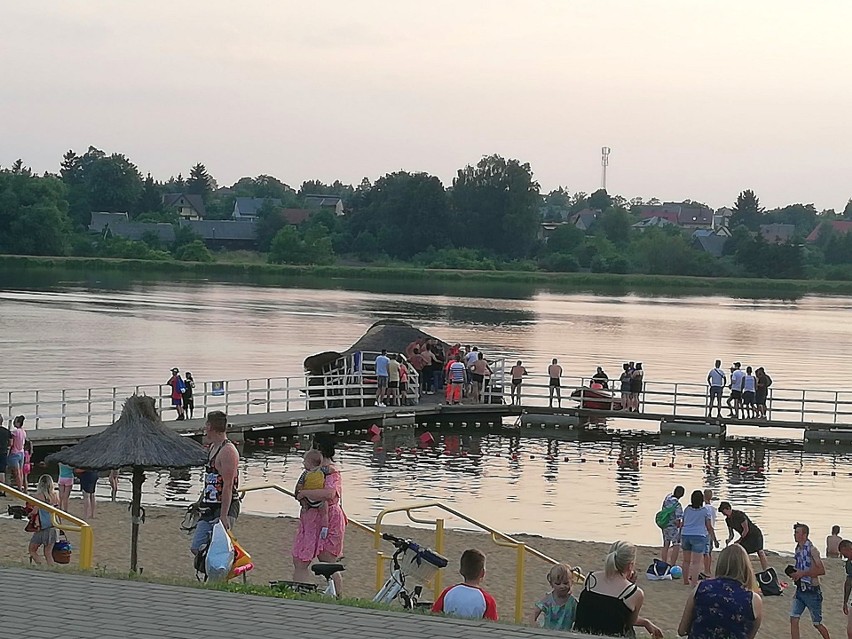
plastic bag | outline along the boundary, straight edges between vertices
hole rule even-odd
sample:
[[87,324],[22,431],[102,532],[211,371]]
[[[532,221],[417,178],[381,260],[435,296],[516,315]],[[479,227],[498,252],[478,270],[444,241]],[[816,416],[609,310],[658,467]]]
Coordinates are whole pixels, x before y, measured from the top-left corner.
[[230,537],[221,522],[217,521],[213,528],[211,541],[207,551],[206,564],[206,571],[208,579],[212,581],[218,581],[225,580],[230,572],[234,561],[234,548]]

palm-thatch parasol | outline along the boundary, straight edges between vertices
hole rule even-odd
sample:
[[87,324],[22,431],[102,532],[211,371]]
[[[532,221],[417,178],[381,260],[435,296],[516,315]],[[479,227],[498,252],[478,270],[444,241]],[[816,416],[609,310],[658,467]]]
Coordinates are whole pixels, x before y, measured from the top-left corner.
[[205,465],[207,458],[206,451],[201,445],[191,439],[182,437],[163,424],[156,410],[154,397],[134,395],[125,401],[121,414],[117,421],[101,433],[88,437],[76,445],[49,455],[48,460],[59,462],[75,468],[102,470],[133,467],[131,512],[132,518],[131,559],[131,571],[136,572],[142,488],[145,470],[181,468]]

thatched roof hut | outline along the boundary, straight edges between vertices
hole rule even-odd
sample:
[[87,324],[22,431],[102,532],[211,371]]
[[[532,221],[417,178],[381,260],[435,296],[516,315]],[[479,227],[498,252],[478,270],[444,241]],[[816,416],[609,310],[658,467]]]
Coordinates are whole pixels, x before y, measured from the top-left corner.
[[144,511],[141,507],[141,496],[145,469],[184,468],[207,464],[207,453],[201,445],[191,439],[182,437],[165,426],[156,410],[154,397],[132,395],[126,400],[118,420],[101,433],[88,437],[75,446],[51,454],[47,459],[78,468],[101,470],[133,467],[131,512],[132,520],[131,547],[131,571],[137,571],[137,557],[139,525],[144,519]]
[[447,345],[441,340],[432,336],[404,321],[400,320],[389,319],[375,322],[360,339],[343,352],[328,351],[313,355],[305,359],[304,366],[307,371],[316,374],[321,373],[324,366],[339,359],[360,351],[370,351],[379,352],[383,349],[392,352],[404,353],[407,346],[414,341],[420,339],[434,339],[446,349]]

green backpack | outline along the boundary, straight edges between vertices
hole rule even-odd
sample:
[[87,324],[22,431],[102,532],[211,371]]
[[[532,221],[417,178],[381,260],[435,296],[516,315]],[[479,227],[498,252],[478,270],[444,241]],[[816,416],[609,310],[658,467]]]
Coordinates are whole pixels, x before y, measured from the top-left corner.
[[676,503],[659,511],[655,516],[655,523],[661,530],[669,527],[671,520],[677,509],[678,504]]

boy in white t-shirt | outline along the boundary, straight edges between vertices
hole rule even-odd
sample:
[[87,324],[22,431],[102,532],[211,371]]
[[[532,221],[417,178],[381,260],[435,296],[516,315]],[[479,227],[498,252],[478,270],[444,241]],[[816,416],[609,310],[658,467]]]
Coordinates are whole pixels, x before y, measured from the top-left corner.
[[441,593],[433,605],[431,610],[435,613],[442,613],[461,618],[472,619],[485,619],[497,621],[498,617],[496,603],[492,596],[480,586],[486,574],[485,565],[486,557],[481,551],[474,549],[469,549],[463,552],[460,561],[460,573],[464,579],[463,583],[448,587]]
[[704,563],[704,574],[708,577],[712,575],[711,570],[712,560],[711,553],[714,546],[718,548],[720,544],[715,534],[715,529],[718,511],[716,507],[712,504],[713,492],[710,488],[703,491],[705,505],[704,507],[710,515],[710,521],[714,531],[712,537],[708,537],[703,559]]

